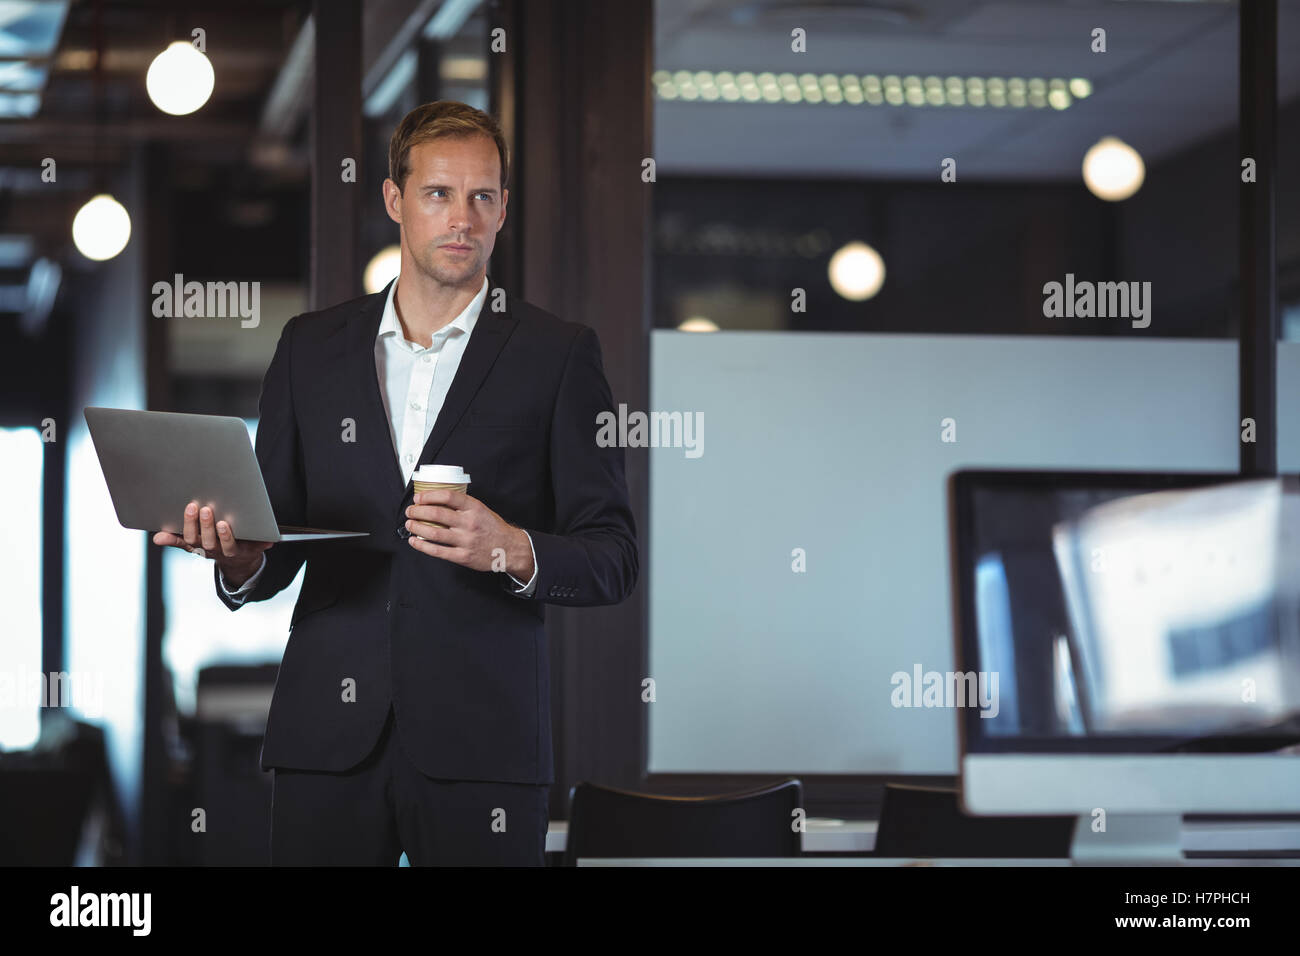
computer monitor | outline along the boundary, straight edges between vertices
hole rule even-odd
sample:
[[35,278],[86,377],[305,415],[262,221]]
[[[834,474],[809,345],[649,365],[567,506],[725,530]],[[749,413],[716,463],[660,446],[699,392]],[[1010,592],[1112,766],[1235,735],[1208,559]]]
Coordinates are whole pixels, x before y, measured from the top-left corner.
[[1180,859],[1182,813],[1277,814],[1300,812],[1300,486],[1293,477],[1248,480],[1222,473],[1112,473],[963,470],[952,473],[948,485],[957,671],[946,678],[957,701],[963,806],[969,814],[1079,816],[1072,854],[1080,862],[1166,862]]

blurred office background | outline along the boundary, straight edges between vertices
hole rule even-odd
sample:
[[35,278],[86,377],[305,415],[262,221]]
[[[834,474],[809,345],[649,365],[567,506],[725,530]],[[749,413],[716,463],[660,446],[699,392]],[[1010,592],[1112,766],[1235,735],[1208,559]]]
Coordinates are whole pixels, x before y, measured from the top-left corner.
[[[80,674],[92,699],[82,707],[0,707],[1,851],[18,860],[34,845],[88,863],[265,863],[271,777],[256,767],[262,728],[298,585],[233,617],[213,596],[210,564],[118,526],[80,411],[89,404],[242,416],[255,432],[259,384],[282,325],[294,314],[384,286],[398,233],[379,202],[389,134],[408,109],[435,98],[459,99],[498,115],[513,148],[508,216],[491,269],[514,294],[598,330],[616,403],[704,417],[704,455],[673,448],[628,449],[628,476],[643,543],[642,586],[620,608],[549,610],[557,771],[551,815],[566,818],[568,787],[581,780],[662,792],[714,792],[791,774],[804,780],[810,813],[869,815],[884,780],[952,783],[958,749],[951,711],[904,712],[889,706],[892,671],[952,666],[943,476],[957,466],[1234,470],[1240,463],[1237,342],[1242,330],[1242,175],[1239,7],[1235,0],[841,0],[194,0],[11,0],[0,5],[0,423],[4,494],[0,663],[15,688],[34,674]],[[1278,3],[1276,157],[1261,156],[1275,230],[1277,466],[1300,471],[1300,282],[1300,156],[1300,0]],[[155,316],[153,285],[184,280],[260,283],[260,320]],[[1150,283],[1149,319],[1045,316],[1044,283],[1077,281]],[[154,60],[175,42],[201,47],[214,79],[209,98],[183,116],[162,111],[145,83]],[[99,193],[116,201],[79,244],[73,218]],[[178,58],[174,94],[203,66]],[[110,248],[122,212],[130,220],[125,245]],[[207,834],[192,830],[193,809],[205,808]]]

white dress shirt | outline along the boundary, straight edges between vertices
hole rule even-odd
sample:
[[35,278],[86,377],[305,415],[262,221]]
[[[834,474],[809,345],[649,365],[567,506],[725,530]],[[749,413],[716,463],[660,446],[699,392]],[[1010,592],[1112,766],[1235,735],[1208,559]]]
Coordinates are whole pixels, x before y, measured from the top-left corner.
[[[479,292],[456,318],[433,334],[431,345],[423,347],[405,338],[395,307],[396,279],[390,286],[374,347],[376,371],[392,440],[404,481],[408,483],[446,397],[487,296],[489,284],[486,276]],[[223,574],[219,575],[221,586],[226,595],[241,603],[253,589],[267,562],[264,553],[258,571],[237,589],[230,588]],[[535,589],[537,573],[535,549],[533,549],[534,571],[526,585],[509,575],[519,587],[513,593],[529,597]]]

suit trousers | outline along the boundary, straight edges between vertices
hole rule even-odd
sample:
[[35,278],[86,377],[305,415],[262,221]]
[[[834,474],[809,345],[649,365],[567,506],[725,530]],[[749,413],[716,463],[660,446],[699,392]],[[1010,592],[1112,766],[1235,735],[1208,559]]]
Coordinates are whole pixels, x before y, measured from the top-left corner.
[[397,866],[403,850],[412,866],[545,866],[545,842],[548,825],[548,789],[546,785],[436,779],[422,774],[406,755],[391,707],[375,750],[357,766],[341,773],[274,768],[270,843],[271,865],[310,866],[332,865]]

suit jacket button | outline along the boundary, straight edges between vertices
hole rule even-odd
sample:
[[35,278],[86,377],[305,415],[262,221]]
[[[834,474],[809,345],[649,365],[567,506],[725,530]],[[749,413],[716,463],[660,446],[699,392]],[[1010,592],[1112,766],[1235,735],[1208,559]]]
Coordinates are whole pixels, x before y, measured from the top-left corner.
[[396,534],[401,539],[409,538],[411,532],[403,526],[399,526],[396,530]]

